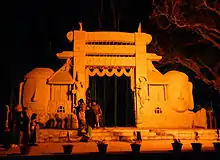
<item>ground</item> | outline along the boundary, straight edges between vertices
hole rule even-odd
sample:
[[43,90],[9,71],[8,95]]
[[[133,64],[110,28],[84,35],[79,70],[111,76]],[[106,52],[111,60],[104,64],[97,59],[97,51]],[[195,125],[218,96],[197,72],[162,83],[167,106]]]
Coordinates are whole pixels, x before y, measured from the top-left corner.
[[[170,140],[150,140],[148,141],[143,141],[142,144],[141,148],[141,152],[147,152],[151,153],[156,152],[171,152],[172,148],[171,143],[173,142]],[[31,148],[29,156],[30,155],[48,155],[61,153],[63,152],[62,147],[62,145],[67,143],[39,143],[38,146],[35,146]],[[95,142],[90,142],[86,143],[82,142],[73,142],[74,147],[73,150],[73,154],[80,154],[96,152],[98,151],[97,147]],[[108,147],[107,152],[110,153],[118,153],[129,152],[131,151],[130,147],[130,143],[126,142],[115,142],[109,141],[111,142],[106,142],[108,143]],[[7,151],[2,148],[0,150],[0,156],[10,155],[11,154],[15,155],[16,154],[20,154],[19,148],[14,148]],[[213,145],[213,141],[204,141],[204,139],[201,143],[203,144],[203,151],[207,151],[209,152],[214,150]],[[184,140],[182,141],[183,145],[183,152],[192,151],[190,143],[192,143],[192,141],[188,140]]]

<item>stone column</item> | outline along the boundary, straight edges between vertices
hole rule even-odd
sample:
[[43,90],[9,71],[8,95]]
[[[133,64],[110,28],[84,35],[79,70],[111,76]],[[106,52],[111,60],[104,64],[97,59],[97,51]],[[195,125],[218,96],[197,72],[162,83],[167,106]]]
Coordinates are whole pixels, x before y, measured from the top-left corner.
[[86,68],[85,70],[86,64],[86,60],[85,51],[86,39],[85,41],[86,36],[86,32],[84,31],[74,31],[74,47],[73,52],[74,54],[73,67],[74,65],[73,74],[74,81],[76,81],[81,84],[81,88],[78,90],[79,92],[76,98],[77,101],[82,98],[82,99],[86,100],[86,79],[85,81],[86,75]]
[[140,112],[140,107],[141,107],[139,98],[138,97],[138,88],[137,88],[139,84],[140,78],[146,78],[147,80],[147,68],[146,45],[150,42],[152,38],[151,36],[144,33],[143,33],[137,32],[139,33],[135,33],[135,42],[136,52],[135,56],[136,60],[136,70],[135,81],[135,85],[136,103],[136,125],[137,127],[141,127],[142,123],[144,117],[142,112]]

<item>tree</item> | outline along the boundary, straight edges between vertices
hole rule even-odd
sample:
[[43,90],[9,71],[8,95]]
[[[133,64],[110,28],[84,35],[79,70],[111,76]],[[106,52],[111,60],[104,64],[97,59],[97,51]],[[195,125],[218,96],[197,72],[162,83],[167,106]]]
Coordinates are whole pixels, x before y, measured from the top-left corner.
[[[206,84],[215,89],[220,91],[220,87],[219,83],[220,77],[219,71],[220,65],[220,58],[219,54],[220,48],[220,22],[218,21],[220,17],[220,3],[216,0],[172,0],[152,0],[153,7],[153,11],[150,17],[152,23],[156,26],[157,30],[155,31],[156,35],[156,39],[152,43],[154,51],[165,56],[159,64],[160,67],[169,64],[179,63],[192,71],[196,74],[195,78],[202,80]],[[210,51],[214,51],[213,56],[215,53],[219,61],[215,61],[213,66],[210,66],[203,62],[200,57],[202,52],[201,47],[205,47],[204,46],[209,48],[206,54],[210,55]],[[188,50],[189,46],[193,47],[193,53]],[[212,75],[211,77],[207,76],[207,72]],[[164,38],[164,41],[160,40]]]
[[151,17],[160,28],[164,30],[168,30],[173,27],[175,28],[188,30],[193,32],[200,36],[199,42],[205,42],[205,41],[209,42],[220,50],[220,24],[219,20],[220,16],[220,2],[217,0],[153,0],[154,9]]

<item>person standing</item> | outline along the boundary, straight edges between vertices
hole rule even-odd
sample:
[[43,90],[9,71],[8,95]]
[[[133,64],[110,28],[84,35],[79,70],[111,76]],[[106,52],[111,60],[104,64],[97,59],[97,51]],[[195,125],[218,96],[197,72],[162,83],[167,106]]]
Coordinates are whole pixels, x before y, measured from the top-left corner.
[[81,108],[82,104],[84,104],[84,100],[82,99],[81,98],[78,102],[78,107],[77,105],[75,111],[77,116],[78,116]]
[[22,112],[21,114],[20,129],[20,146],[22,146],[27,147],[29,143],[30,131],[30,120],[27,113],[28,109],[27,107],[24,107]]
[[86,134],[86,114],[85,116],[86,112],[85,114],[86,110],[86,105],[84,104],[82,104],[80,108],[79,114],[78,119],[79,117],[78,121],[79,119],[79,134],[82,135]]
[[10,108],[7,104],[5,107],[5,113],[4,111],[5,115],[5,117],[4,121],[5,119],[4,134],[4,139],[3,137],[4,141],[4,147],[8,149],[9,148],[12,141],[11,140],[11,133],[14,131],[10,129],[12,128],[11,127],[10,123],[11,125],[10,121],[11,123],[10,118]]
[[87,129],[87,133],[90,140],[92,137],[92,129],[93,129],[96,122],[96,116],[91,107],[87,107],[86,114],[86,119]]
[[99,121],[102,116],[102,111],[100,107],[100,105],[98,105],[94,100],[92,103],[92,109],[96,116],[96,120],[95,127],[99,127],[100,126]]
[[15,148],[20,145],[20,133],[21,127],[20,123],[21,121],[22,107],[21,105],[17,105],[15,108],[15,109],[12,116],[13,116],[12,120],[13,119],[11,126],[12,124],[12,134],[11,132],[12,136],[12,140],[11,147],[14,148]]
[[32,113],[34,114],[31,116],[30,131],[30,135],[31,133],[30,138],[30,145],[35,145],[36,144],[37,132],[37,123],[38,125],[37,118],[37,114],[36,113]]

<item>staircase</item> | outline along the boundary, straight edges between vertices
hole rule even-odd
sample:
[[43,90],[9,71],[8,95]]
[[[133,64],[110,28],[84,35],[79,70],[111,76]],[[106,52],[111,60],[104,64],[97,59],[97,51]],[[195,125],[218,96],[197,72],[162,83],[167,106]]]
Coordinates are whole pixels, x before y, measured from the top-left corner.
[[[117,127],[114,127],[110,128],[104,128],[94,129],[92,133],[92,139],[95,140],[99,140],[104,139],[107,141],[127,141],[131,140],[135,138],[134,133],[135,132],[139,131],[141,132],[142,140],[173,140],[174,137],[181,140],[194,140],[194,131],[198,132],[199,136],[199,140],[210,140],[215,141],[217,137],[216,130],[210,129],[200,129],[196,130],[192,129],[139,129],[135,128]],[[38,139],[38,143],[55,142],[59,143],[60,142],[65,142],[67,137],[67,132],[69,132],[70,138],[73,141],[79,141],[81,137],[77,136],[77,130],[73,130],[45,129],[41,129],[39,130]]]

